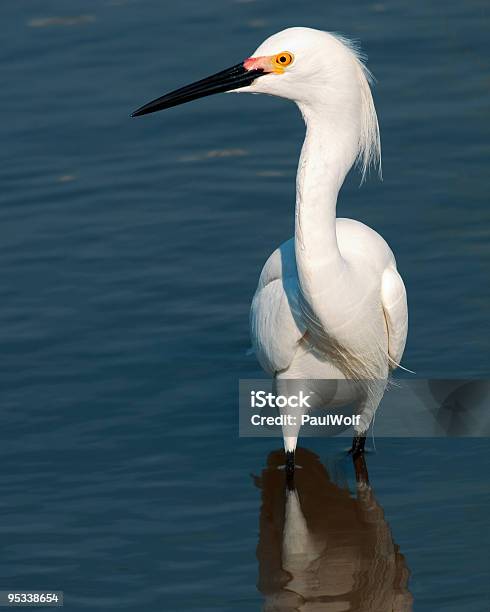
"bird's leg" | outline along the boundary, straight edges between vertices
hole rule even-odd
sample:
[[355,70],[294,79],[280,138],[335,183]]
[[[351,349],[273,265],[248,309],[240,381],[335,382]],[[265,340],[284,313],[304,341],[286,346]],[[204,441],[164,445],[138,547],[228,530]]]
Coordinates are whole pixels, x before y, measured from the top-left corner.
[[368,485],[369,481],[367,466],[365,461],[364,450],[366,438],[365,436],[355,436],[352,443],[352,447],[349,452],[352,456],[356,477],[356,481],[360,484],[362,483]]
[[353,457],[354,458],[359,455],[364,453],[365,444],[366,440],[366,436],[354,436],[352,443],[352,446],[349,452]]
[[294,481],[295,459],[295,451],[286,451],[286,462],[285,466],[286,480],[289,489],[294,489]]

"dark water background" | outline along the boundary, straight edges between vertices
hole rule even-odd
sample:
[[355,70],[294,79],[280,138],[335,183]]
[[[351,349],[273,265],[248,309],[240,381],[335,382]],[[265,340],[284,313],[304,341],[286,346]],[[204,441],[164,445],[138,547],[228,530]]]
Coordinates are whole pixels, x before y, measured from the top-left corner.
[[[280,441],[237,438],[237,379],[261,376],[256,362],[244,355],[248,345],[248,309],[260,269],[270,252],[293,233],[294,176],[304,127],[293,104],[267,97],[221,95],[142,120],[129,120],[129,111],[170,89],[233,64],[250,54],[267,35],[294,24],[338,31],[361,39],[378,82],[375,95],[382,133],[384,183],[372,179],[359,191],[357,177],[350,178],[340,198],[339,215],[360,219],[380,232],[393,248],[409,294],[410,330],[404,363],[422,377],[485,377],[489,370],[489,239],[488,170],[490,159],[489,7],[487,1],[341,3],[272,1],[20,0],[1,5],[0,316],[1,357],[0,472],[0,589],[61,589],[68,610],[258,610],[262,602],[256,586],[260,496],[249,474],[258,474]],[[417,611],[488,611],[488,440],[379,440],[368,461],[375,492],[411,572],[410,587]],[[352,487],[352,467],[343,454],[344,440],[305,442],[346,475]]]

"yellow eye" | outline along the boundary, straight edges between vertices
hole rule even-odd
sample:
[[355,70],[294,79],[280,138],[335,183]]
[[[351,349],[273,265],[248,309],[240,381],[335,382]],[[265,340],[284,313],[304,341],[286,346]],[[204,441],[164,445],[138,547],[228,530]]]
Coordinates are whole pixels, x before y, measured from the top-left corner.
[[292,53],[285,51],[278,54],[274,57],[273,63],[277,68],[281,69],[290,65],[294,61],[294,57]]

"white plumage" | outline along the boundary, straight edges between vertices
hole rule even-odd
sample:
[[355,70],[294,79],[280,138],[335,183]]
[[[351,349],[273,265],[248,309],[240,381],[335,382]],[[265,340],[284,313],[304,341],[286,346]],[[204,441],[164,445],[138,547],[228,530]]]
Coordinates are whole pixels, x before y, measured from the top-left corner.
[[[252,304],[250,322],[252,343],[259,362],[266,371],[278,379],[350,379],[364,383],[360,409],[364,413],[357,432],[362,435],[367,428],[381,398],[385,384],[370,384],[375,381],[386,381],[390,371],[400,363],[407,335],[408,317],[405,287],[396,267],[394,255],[382,237],[373,230],[358,221],[336,217],[337,196],[348,170],[358,159],[363,176],[370,164],[379,165],[380,149],[378,124],[369,84],[369,75],[353,46],[337,36],[305,28],[292,28],[268,38],[251,57],[268,56],[286,49],[295,56],[294,63],[280,76],[272,74],[257,79],[252,85],[239,91],[267,93],[295,100],[306,122],[306,134],[298,169],[295,226],[295,235],[273,252],[263,268]],[[295,451],[296,438],[285,437],[286,450]]]
[[[268,94],[293,100],[299,108],[306,123],[306,135],[298,167],[294,238],[282,244],[270,257],[262,271],[251,309],[251,336],[256,355],[265,370],[275,377],[277,383],[300,379],[353,380],[351,397],[342,389],[337,397],[327,388],[317,396],[333,403],[356,400],[362,416],[357,432],[361,443],[352,450],[362,452],[365,432],[382,396],[390,370],[399,364],[406,341],[408,316],[405,289],[392,252],[381,236],[361,222],[336,217],[337,196],[347,173],[357,160],[363,179],[370,165],[380,168],[380,141],[377,117],[370,89],[371,76],[355,46],[344,38],[310,28],[290,28],[270,37],[244,62],[155,99],[134,112],[135,118],[215,93],[230,91]],[[299,432],[284,432],[289,469]]]

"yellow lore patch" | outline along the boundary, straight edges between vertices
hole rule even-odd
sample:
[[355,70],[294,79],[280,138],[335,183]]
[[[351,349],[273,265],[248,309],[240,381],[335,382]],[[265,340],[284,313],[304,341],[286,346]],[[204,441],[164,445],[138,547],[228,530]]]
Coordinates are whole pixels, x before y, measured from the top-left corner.
[[291,64],[294,60],[294,56],[291,52],[283,51],[272,58],[272,63],[274,72],[280,74],[284,73],[284,69]]

